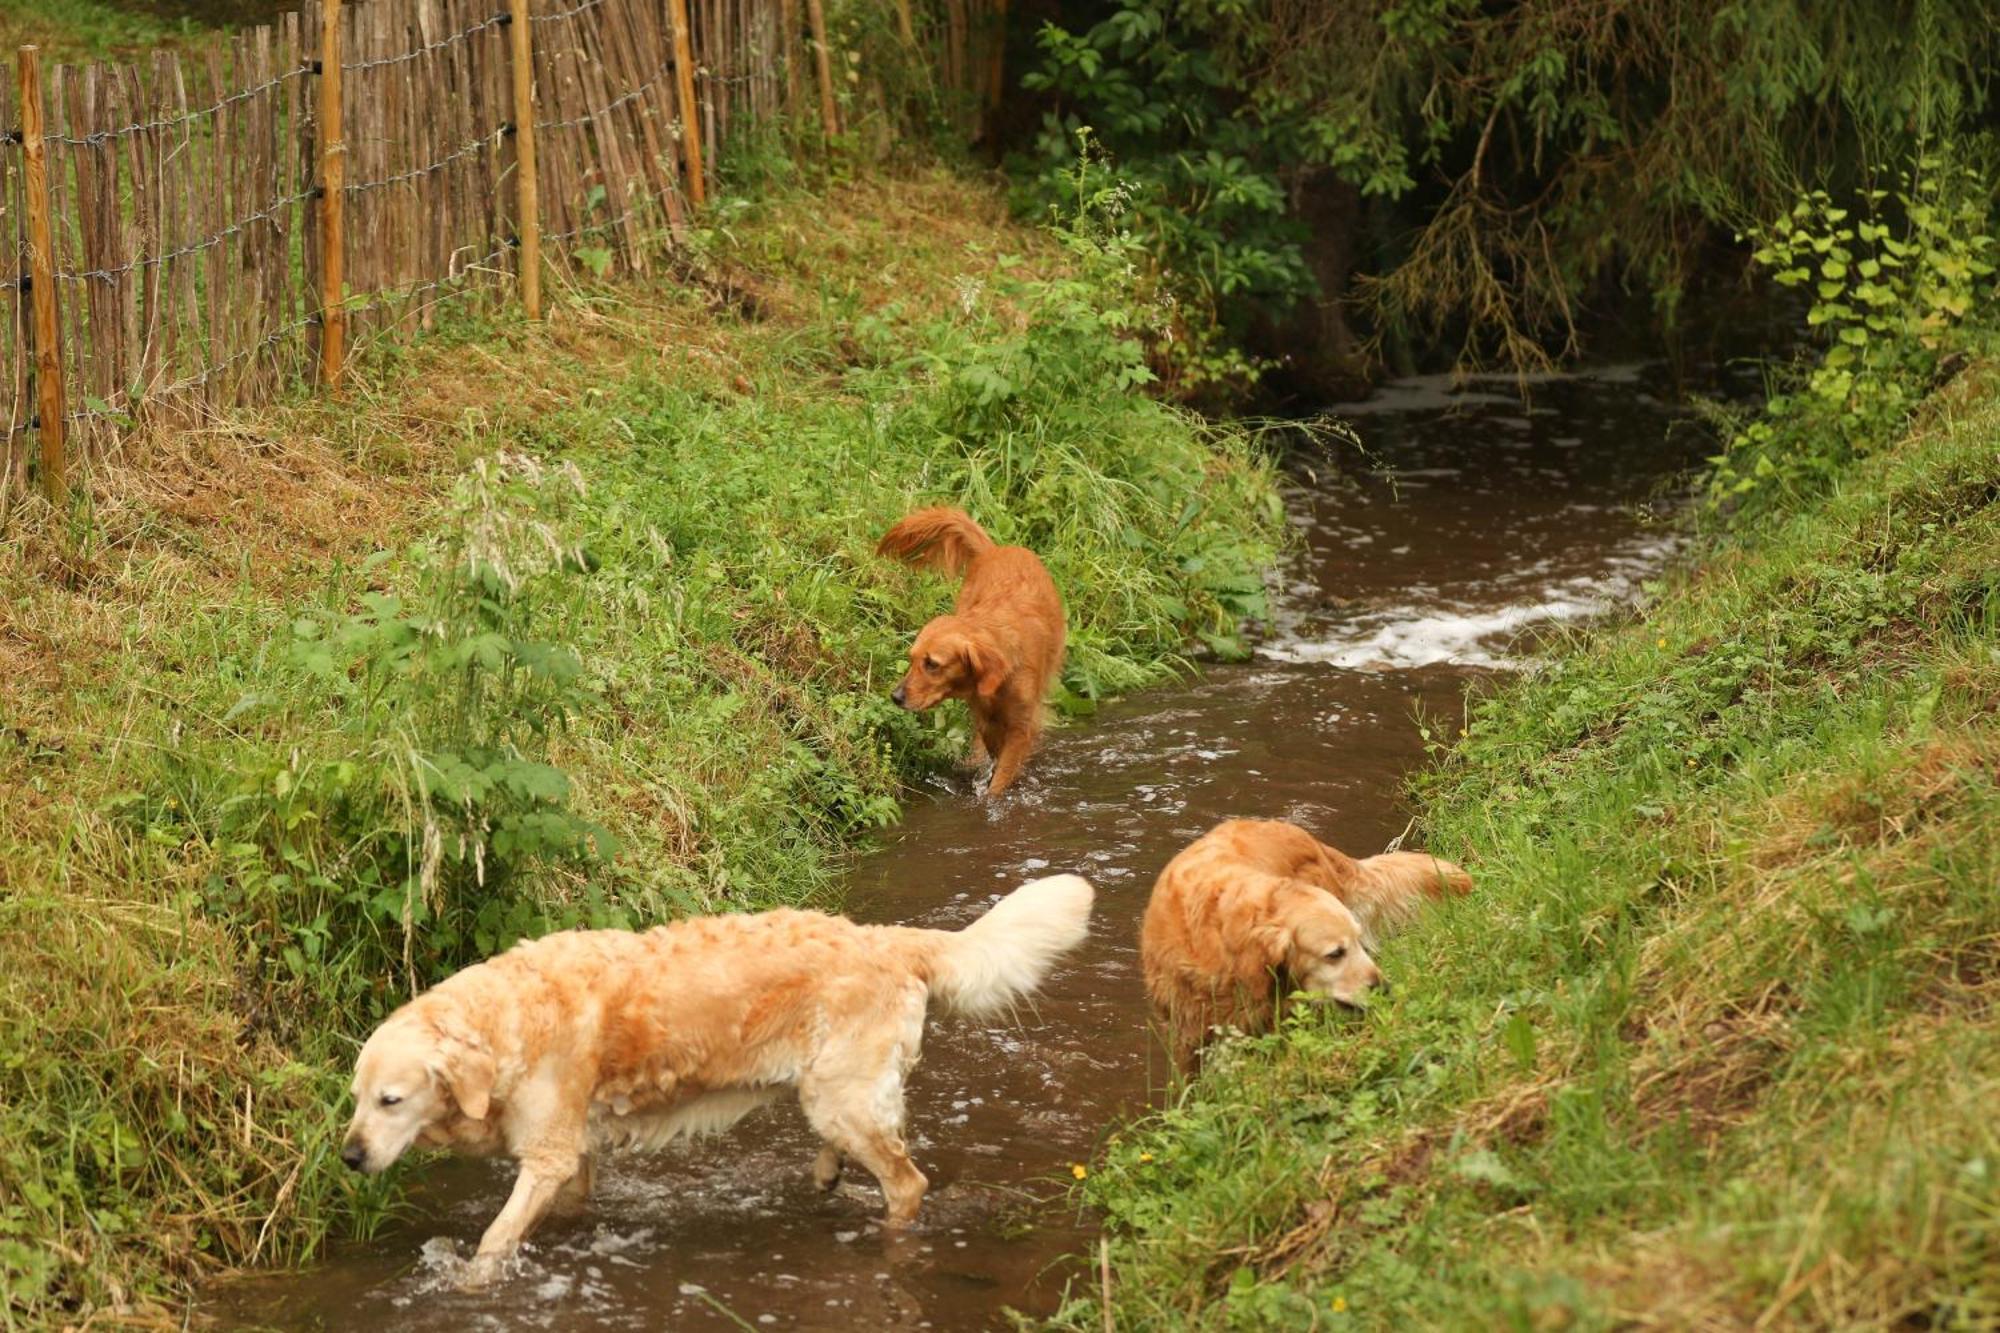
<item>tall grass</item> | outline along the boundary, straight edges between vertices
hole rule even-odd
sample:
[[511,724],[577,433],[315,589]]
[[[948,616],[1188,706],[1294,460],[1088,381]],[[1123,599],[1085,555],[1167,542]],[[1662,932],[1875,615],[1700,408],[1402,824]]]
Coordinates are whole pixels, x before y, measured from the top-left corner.
[[[724,202],[687,270],[652,291],[579,290],[545,333],[461,325],[357,391],[359,412],[305,406],[272,452],[303,459],[331,432],[349,456],[340,487],[398,492],[367,541],[327,534],[336,559],[289,559],[282,522],[240,498],[217,523],[190,529],[152,495],[99,496],[98,560],[80,579],[22,578],[0,642],[46,642],[37,671],[90,643],[98,669],[56,696],[20,693],[22,727],[0,743],[5,779],[39,783],[32,809],[0,826],[0,1284],[12,1320],[180,1299],[188,1280],[216,1264],[309,1257],[334,1225],[372,1226],[392,1199],[348,1180],[331,1157],[354,1040],[412,989],[524,936],[574,923],[643,925],[692,912],[833,901],[840,850],[896,817],[903,779],[964,749],[962,713],[904,714],[886,699],[909,636],[954,590],[872,556],[874,538],[913,504],[961,502],[996,534],[1040,550],[1068,596],[1074,646],[1061,700],[1070,709],[1171,673],[1197,634],[1228,634],[1256,604],[1279,518],[1268,469],[1247,443],[1147,399],[1138,352],[1115,315],[1128,299],[1085,236],[1062,248],[998,222],[999,205],[958,180],[930,177],[845,190],[841,226],[823,226],[824,198]],[[6,552],[15,569],[49,575],[26,545]],[[448,381],[484,374],[494,390],[478,399]],[[757,320],[722,290],[756,290]],[[966,238],[1017,257],[967,256]],[[415,448],[376,432],[423,432]]]

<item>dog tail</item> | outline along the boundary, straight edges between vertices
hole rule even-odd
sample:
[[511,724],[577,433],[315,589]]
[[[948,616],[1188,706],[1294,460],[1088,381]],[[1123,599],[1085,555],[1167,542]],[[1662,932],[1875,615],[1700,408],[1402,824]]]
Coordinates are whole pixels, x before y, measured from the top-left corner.
[[1339,893],[1369,935],[1376,938],[1413,918],[1426,900],[1470,893],[1474,884],[1469,874],[1457,865],[1422,852],[1395,852],[1364,858],[1354,863],[1357,874]]
[[878,554],[895,558],[913,566],[932,568],[951,575],[961,574],[976,556],[994,548],[995,544],[988,534],[964,511],[955,507],[940,506],[917,509],[892,527],[881,539],[876,549]]
[[1085,878],[1065,874],[1037,880],[1016,889],[974,923],[956,932],[922,931],[932,992],[955,1012],[976,1016],[991,1014],[1036,991],[1057,960],[1085,940],[1095,891]]

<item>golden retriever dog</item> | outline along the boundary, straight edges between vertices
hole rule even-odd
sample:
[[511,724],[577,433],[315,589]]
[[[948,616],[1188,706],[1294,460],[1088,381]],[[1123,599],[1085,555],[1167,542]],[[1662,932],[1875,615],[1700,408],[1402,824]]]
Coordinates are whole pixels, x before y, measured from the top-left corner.
[[614,1148],[654,1149],[681,1135],[719,1132],[791,1088],[824,1145],[813,1171],[822,1189],[837,1184],[843,1154],[863,1164],[881,1184],[892,1229],[914,1220],[929,1183],[909,1158],[903,1134],[905,1076],[919,1057],[927,1010],[934,1001],[966,1015],[993,1014],[1036,990],[1057,959],[1085,939],[1094,892],[1086,879],[1064,874],[1026,884],[960,932],[855,924],[842,918],[791,910],[692,919],[646,931],[593,930],[555,933],[460,972],[396,1011],[369,1038],[359,1056],[352,1088],[356,1106],[340,1155],[357,1172],[380,1173],[415,1144],[510,1156],[520,1165],[511,1195],[480,1241],[466,1284],[489,1282],[552,1206],[580,1207],[592,1187],[593,1155]]
[[890,529],[878,543],[877,553],[964,577],[953,614],[936,617],[923,627],[909,652],[910,668],[890,696],[897,705],[915,711],[927,710],[950,698],[966,699],[973,721],[972,763],[994,760],[985,795],[1000,796],[1014,781],[1037,743],[1043,726],[1045,699],[1061,668],[1067,631],[1062,600],[1042,561],[1025,547],[999,546],[961,509],[935,506],[913,512]]
[[1387,985],[1370,952],[1381,933],[1413,917],[1427,898],[1470,891],[1473,882],[1462,868],[1422,853],[1390,853],[1356,861],[1288,822],[1234,819],[1221,824],[1180,852],[1158,875],[1143,919],[1141,937],[1142,970],[1154,1017],[1166,1034],[1181,1072],[1192,1074],[1198,1066],[1201,1049],[1218,1030],[1270,1031],[1284,996],[1296,989],[1360,1008],[1369,990]]

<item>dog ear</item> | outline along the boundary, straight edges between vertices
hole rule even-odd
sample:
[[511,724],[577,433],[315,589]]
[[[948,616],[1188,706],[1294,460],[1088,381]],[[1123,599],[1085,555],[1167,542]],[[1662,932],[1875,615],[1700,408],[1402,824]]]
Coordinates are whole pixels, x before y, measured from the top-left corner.
[[976,639],[967,639],[964,650],[965,659],[975,676],[977,694],[983,698],[990,698],[1004,683],[1011,671],[1003,654],[992,643]]
[[1257,951],[1258,959],[1266,969],[1283,965],[1288,959],[1293,946],[1293,932],[1290,925],[1280,920],[1263,923],[1251,931],[1251,939]]
[[473,1120],[483,1120],[488,1113],[492,1088],[497,1076],[497,1063],[490,1054],[456,1039],[446,1039],[441,1045],[435,1071],[447,1087],[462,1114]]

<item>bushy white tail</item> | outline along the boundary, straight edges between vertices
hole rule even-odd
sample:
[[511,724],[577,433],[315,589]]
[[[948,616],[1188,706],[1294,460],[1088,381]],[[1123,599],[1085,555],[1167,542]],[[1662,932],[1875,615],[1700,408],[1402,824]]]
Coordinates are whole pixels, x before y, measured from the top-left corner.
[[1059,958],[1086,939],[1094,892],[1089,882],[1077,875],[1058,875],[1029,883],[1012,892],[982,917],[958,932],[926,931],[932,993],[954,1011],[974,1016],[991,1015],[1036,990]]

